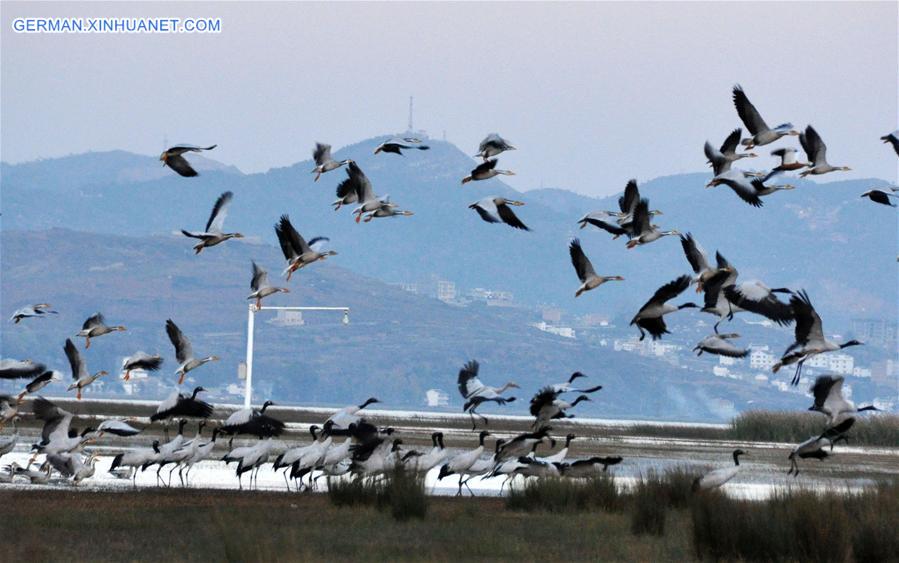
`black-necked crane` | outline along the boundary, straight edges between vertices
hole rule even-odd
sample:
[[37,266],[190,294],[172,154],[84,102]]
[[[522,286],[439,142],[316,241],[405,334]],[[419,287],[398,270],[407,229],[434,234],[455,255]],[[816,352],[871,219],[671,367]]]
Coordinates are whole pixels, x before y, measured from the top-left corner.
[[201,358],[196,358],[194,355],[191,342],[171,319],[166,319],[166,332],[176,352],[176,358],[179,364],[175,374],[179,376],[178,385],[182,385],[187,373],[207,363],[219,360],[219,357],[214,355]]
[[880,410],[874,405],[856,407],[853,402],[845,398],[843,394],[843,388],[844,378],[825,375],[817,377],[810,390],[814,397],[814,403],[808,410],[823,413],[827,418],[826,428],[820,437],[834,441],[840,438],[846,439],[846,433],[854,425],[856,416],[859,412]]
[[489,196],[471,204],[467,207],[476,211],[481,218],[486,222],[491,223],[504,223],[514,228],[527,231],[531,230],[515,215],[510,206],[524,206],[523,202],[504,198],[497,196]]
[[198,393],[205,391],[203,387],[197,386],[190,395],[183,394],[177,389],[172,392],[168,397],[159,404],[155,413],[151,415],[150,420],[152,422],[176,418],[194,418],[205,419],[210,417],[213,412],[213,406],[210,404],[197,398]]
[[219,428],[214,428],[210,440],[200,444],[193,448],[192,455],[183,462],[181,470],[179,470],[179,477],[184,470],[184,482],[189,486],[190,482],[189,477],[192,470],[195,465],[200,462],[210,458],[213,451],[216,445],[216,441],[219,433]]
[[514,171],[496,168],[499,161],[495,158],[485,161],[474,168],[469,175],[463,178],[461,182],[463,184],[473,181],[478,181],[487,180],[499,175],[515,175]]
[[70,339],[67,339],[64,348],[65,354],[69,362],[72,374],[73,383],[69,386],[67,390],[77,390],[77,400],[81,400],[83,391],[88,386],[101,377],[107,375],[106,371],[102,370],[90,375],[88,371],[86,365],[77,348]]
[[123,381],[129,381],[133,370],[158,371],[163,363],[163,359],[159,354],[151,355],[139,350],[134,354],[123,359],[122,365],[123,377]]
[[134,427],[129,423],[133,420],[108,419],[99,424],[96,431],[98,438],[103,436],[105,434],[109,434],[120,437],[129,437],[134,436],[142,432],[143,429],[139,429]]
[[333,414],[326,420],[325,425],[329,420],[335,430],[343,430],[348,429],[351,424],[358,423],[362,418],[359,412],[370,405],[382,402],[375,397],[371,397],[362,403],[357,405],[349,405],[340,409]]
[[228,190],[219,196],[215,203],[203,232],[194,232],[183,229],[181,231],[184,236],[191,238],[199,239],[199,242],[193,248],[195,254],[199,254],[206,248],[214,246],[233,238],[241,239],[243,236],[240,232],[227,233],[223,231],[223,224],[227,214],[228,207],[233,197],[233,193]]
[[744,358],[749,355],[749,349],[739,348],[730,341],[741,336],[737,333],[718,334],[716,333],[702,339],[693,349],[699,357],[704,353],[733,358]]
[[133,486],[136,486],[137,470],[153,460],[159,453],[159,440],[153,440],[151,448],[136,449],[123,453],[118,454],[114,457],[108,472],[117,475],[119,468],[125,468],[129,469],[129,473],[128,477],[132,480]]
[[572,418],[574,414],[568,414],[567,411],[583,401],[591,401],[590,397],[585,394],[581,394],[572,401],[567,401],[559,398],[560,392],[555,391],[552,387],[548,386],[541,389],[531,400],[529,408],[531,415],[535,417],[535,421],[531,426],[538,429],[546,427],[551,420],[561,418]]
[[578,297],[585,292],[592,290],[609,281],[624,281],[623,277],[618,275],[608,276],[599,276],[596,272],[591,262],[584,252],[579,239],[575,238],[569,242],[569,252],[572,264],[581,283],[574,296]]
[[564,462],[568,455],[571,443],[576,437],[574,434],[570,433],[565,436],[565,443],[564,447],[554,454],[538,458],[540,460],[547,463],[555,464]]
[[250,286],[252,293],[246,298],[249,300],[255,300],[255,306],[257,311],[261,309],[263,299],[272,295],[279,293],[290,293],[289,288],[279,287],[275,287],[270,284],[267,271],[261,267],[254,261],[252,261],[252,277]]
[[776,293],[793,293],[788,288],[780,288],[772,289],[756,280],[737,283],[738,271],[719,254],[719,263],[723,266],[704,284],[704,305],[701,312],[717,315],[718,319],[714,326],[714,332],[718,335],[718,325],[725,319],[732,320],[734,314],[747,311],[762,315],[781,326],[788,325],[793,319],[793,313],[790,305],[777,299]]
[[283,273],[289,282],[293,272],[316,262],[325,260],[331,256],[337,255],[336,251],[323,249],[321,245],[330,240],[325,237],[313,237],[308,243],[293,226],[288,215],[284,214],[275,226],[275,231],[284,257],[287,262],[287,266]]
[[899,155],[899,129],[879,138],[885,143],[890,144],[893,148],[897,155]]
[[719,149],[715,149],[707,140],[704,146],[704,151],[705,155],[713,169],[713,175],[716,176],[731,169],[731,164],[736,161],[745,158],[757,157],[756,153],[738,153],[736,152],[741,140],[742,132],[742,128],[737,128],[730,133]]
[[664,319],[665,315],[687,308],[697,308],[696,304],[689,302],[675,306],[667,302],[684,292],[692,282],[690,275],[683,275],[659,288],[654,294],[640,309],[631,321],[630,325],[636,325],[640,333],[640,341],[644,339],[647,331],[649,332],[653,340],[661,339],[663,335],[669,333]]
[[839,441],[848,441],[847,437],[844,435],[831,440],[820,436],[814,436],[799,444],[791,450],[788,459],[790,462],[790,467],[788,474],[798,478],[799,471],[799,467],[797,458],[802,459],[814,458],[820,461],[830,456],[828,448],[832,451],[834,444]]
[[331,145],[317,142],[313,151],[313,158],[316,165],[311,172],[315,174],[314,182],[317,182],[321,175],[332,170],[339,168],[352,161],[348,159],[340,161],[334,160],[331,155]]
[[443,440],[444,435],[443,432],[433,432],[431,436],[432,442],[432,448],[427,452],[403,460],[407,468],[417,472],[425,473],[434,467],[441,464],[445,461],[449,454],[444,445]]
[[221,427],[221,433],[233,436],[243,434],[249,434],[261,439],[280,436],[285,428],[285,423],[265,413],[267,408],[275,404],[271,401],[265,401],[259,410],[251,407],[236,410],[232,413]]
[[741,86],[738,84],[733,87],[733,101],[739,117],[752,137],[742,139],[741,144],[748,150],[756,146],[766,145],[772,143],[786,135],[799,135],[791,123],[784,123],[772,128],[768,126],[756,108],[749,100]]
[[27,306],[19,309],[14,312],[10,319],[15,324],[17,324],[24,319],[29,318],[40,318],[44,317],[48,314],[58,314],[58,312],[50,309],[51,305],[46,303],[41,303]]
[[168,464],[173,462],[172,455],[181,448],[185,441],[183,433],[188,420],[180,419],[178,426],[178,431],[175,437],[158,447],[158,451],[146,462],[142,465],[141,470],[144,471],[154,465],[158,465],[156,476],[156,484],[166,484],[160,474],[163,467]]
[[216,148],[216,144],[206,147],[183,144],[166,149],[158,159],[163,162],[163,166],[167,166],[183,177],[192,177],[199,176],[197,172],[182,155],[188,152],[195,152],[208,151]]
[[493,402],[499,405],[504,405],[515,400],[515,397],[501,397],[502,393],[511,388],[520,388],[515,382],[509,381],[500,387],[487,386],[478,378],[479,364],[476,360],[471,360],[460,369],[457,379],[457,386],[462,397],[465,401],[462,412],[468,412],[472,421],[474,431],[476,427],[475,414],[487,423],[487,418],[476,411],[479,406],[488,402]]
[[797,364],[796,372],[791,382],[794,386],[799,384],[803,364],[808,358],[823,353],[840,350],[848,347],[862,345],[860,341],[854,339],[841,343],[830,340],[824,336],[822,320],[812,305],[806,292],[802,290],[792,295],[790,303],[796,323],[794,341],[786,350],[781,358],[771,369],[776,374],[783,366]]
[[890,192],[878,189],[872,189],[862,194],[861,197],[866,197],[873,202],[886,206],[897,207],[897,205],[890,200],[891,197],[895,198],[899,198],[899,195],[893,192],[899,191],[899,188],[893,187],[889,187]]
[[121,331],[125,331],[126,327],[120,325],[114,326],[110,326],[106,325],[104,316],[99,312],[90,317],[83,323],[82,328],[75,336],[85,338],[85,349],[90,348],[90,344],[91,338],[96,338],[111,333]]
[[737,449],[732,452],[734,465],[728,467],[716,469],[696,478],[693,483],[692,487],[693,491],[699,491],[717,488],[734,478],[739,473],[740,467],[739,456],[748,454],[741,449]]
[[651,224],[651,216],[649,210],[648,200],[644,198],[639,201],[634,209],[633,216],[633,220],[631,224],[631,237],[626,246],[629,249],[656,241],[665,236],[672,236],[681,234],[676,230],[661,231],[656,225]]
[[826,159],[826,153],[827,147],[815,129],[810,124],[800,136],[800,143],[810,163],[807,169],[800,173],[800,177],[805,177],[809,175],[819,175],[836,171],[849,171],[852,169],[847,166],[833,166],[828,163]]
[[588,458],[575,460],[561,465],[560,470],[562,476],[570,478],[594,478],[600,473],[604,473],[608,471],[609,466],[616,465],[622,462],[623,458],[619,456],[609,456],[607,457],[595,456]]
[[585,393],[592,393],[601,390],[602,386],[600,385],[587,388],[577,388],[573,387],[574,381],[581,378],[586,378],[587,376],[580,371],[576,371],[571,375],[567,381],[550,385],[548,387],[557,393],[566,393],[570,392]]
[[485,161],[500,154],[505,151],[516,150],[516,147],[496,133],[490,133],[482,140],[479,146],[479,152],[473,156],[482,158]]
[[514,459],[526,455],[531,452],[536,444],[548,438],[551,428],[547,426],[543,426],[535,431],[520,434],[509,440],[504,442],[498,449],[495,456],[497,462],[509,459]]
[[274,444],[271,438],[260,439],[238,462],[236,470],[236,474],[239,480],[239,488],[242,489],[242,474],[250,471],[250,489],[257,485],[258,473],[262,466],[267,462]]
[[461,491],[463,484],[461,475],[464,475],[477,461],[484,452],[484,442],[486,437],[490,435],[490,432],[484,430],[479,433],[479,441],[478,446],[473,449],[459,453],[453,456],[439,468],[438,481],[452,474],[460,474],[458,496],[461,496]]

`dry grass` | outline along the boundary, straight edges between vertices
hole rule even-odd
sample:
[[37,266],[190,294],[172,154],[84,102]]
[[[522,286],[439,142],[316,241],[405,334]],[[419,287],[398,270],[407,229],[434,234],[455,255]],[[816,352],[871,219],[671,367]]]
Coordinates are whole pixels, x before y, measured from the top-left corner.
[[557,513],[567,513],[591,510],[620,511],[624,508],[624,496],[618,488],[612,476],[608,474],[601,474],[590,479],[577,480],[560,478],[528,479],[523,486],[511,487],[505,502],[508,509],[522,511],[545,511]]
[[382,511],[388,511],[398,522],[414,518],[423,519],[427,513],[429,498],[425,490],[424,475],[403,470],[402,466],[398,466],[397,470],[379,477],[344,479],[328,479],[328,496],[335,507],[345,507],[361,505],[374,506]]
[[[820,413],[808,412],[749,411],[736,416],[726,437],[737,440],[796,443],[821,433],[824,425],[824,418]],[[869,445],[895,447],[899,442],[899,415],[881,414],[860,415],[849,433],[853,445]]]

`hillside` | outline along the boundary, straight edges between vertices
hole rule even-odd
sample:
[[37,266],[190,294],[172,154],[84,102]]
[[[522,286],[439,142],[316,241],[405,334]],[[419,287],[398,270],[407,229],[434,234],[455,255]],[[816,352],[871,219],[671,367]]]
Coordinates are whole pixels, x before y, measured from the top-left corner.
[[[164,173],[154,158],[120,153],[96,153],[2,168],[3,229],[41,229],[57,227],[96,232],[137,235],[167,234],[183,227],[201,228],[217,195],[228,188],[236,193],[226,226],[261,241],[274,242],[273,224],[279,215],[287,212],[304,235],[328,235],[339,254],[336,264],[387,282],[420,282],[434,275],[467,288],[480,287],[513,292],[517,300],[530,304],[551,304],[573,311],[628,317],[658,286],[689,269],[675,238],[630,251],[600,231],[577,229],[576,220],[587,211],[616,208],[616,198],[595,199],[556,189],[517,193],[495,179],[461,186],[459,181],[473,165],[473,159],[451,144],[431,140],[431,150],[401,156],[371,153],[380,139],[371,139],[336,151],[335,158],[354,158],[371,179],[378,194],[388,194],[403,207],[415,211],[414,217],[356,225],[347,210],[330,211],[335,185],[346,176],[342,169],[329,173],[313,184],[310,161],[252,176],[211,170],[190,181],[171,174],[143,181],[121,182],[124,172],[138,168],[136,158]],[[655,221],[663,227],[692,232],[710,253],[719,248],[747,277],[759,277],[772,285],[806,288],[833,329],[855,317],[879,317],[897,311],[897,226],[896,213],[857,197],[877,181],[834,181],[823,184],[791,180],[799,189],[769,197],[761,210],[748,207],[727,188],[704,189],[707,175],[693,174],[642,181],[641,190],[664,214]],[[629,281],[574,302],[575,281],[565,248],[570,236],[579,236],[600,273],[621,274]],[[528,233],[482,222],[466,205],[490,194],[508,195],[528,202],[517,213],[534,231]],[[522,150],[502,156],[502,165],[514,169],[516,159],[530,157]],[[109,180],[98,178],[93,163],[99,159]],[[42,205],[52,197],[54,206]]]
[[[457,370],[468,358],[480,359],[484,378],[499,383],[513,378],[522,385],[518,401],[503,412],[522,413],[531,394],[542,384],[564,380],[574,369],[583,371],[605,388],[579,410],[581,415],[676,420],[723,420],[735,411],[762,403],[771,408],[797,408],[808,400],[800,394],[780,394],[767,386],[713,377],[706,370],[715,360],[705,357],[687,365],[674,365],[649,357],[612,352],[611,348],[547,334],[527,325],[533,318],[529,311],[515,308],[455,307],[427,297],[411,294],[331,264],[316,264],[291,281],[292,293],[273,298],[270,304],[337,305],[352,307],[350,325],[341,325],[339,314],[308,314],[304,327],[282,328],[263,322],[271,313],[262,313],[257,324],[256,370],[257,400],[273,397],[286,404],[342,404],[374,394],[387,402],[387,407],[421,408],[426,390],[435,386],[449,392],[453,411],[462,405],[454,390]],[[35,232],[2,231],[2,311],[36,300],[47,300],[60,310],[59,316],[2,325],[3,356],[39,359],[68,373],[61,345],[91,312],[102,309],[110,323],[127,325],[129,331],[97,338],[85,355],[89,368],[116,373],[122,357],[139,349],[162,353],[167,360],[161,372],[142,385],[141,397],[161,397],[172,388],[175,361],[162,324],[171,316],[192,340],[197,355],[218,354],[223,360],[194,371],[196,380],[224,399],[226,385],[237,382],[237,363],[243,360],[250,261],[254,258],[274,271],[281,262],[274,247],[242,243],[226,244],[194,257],[188,240],[178,237],[122,237],[55,229]],[[674,324],[684,339],[696,338],[700,331],[687,328],[695,321],[685,317]],[[732,407],[721,407],[722,400],[734,402]]]

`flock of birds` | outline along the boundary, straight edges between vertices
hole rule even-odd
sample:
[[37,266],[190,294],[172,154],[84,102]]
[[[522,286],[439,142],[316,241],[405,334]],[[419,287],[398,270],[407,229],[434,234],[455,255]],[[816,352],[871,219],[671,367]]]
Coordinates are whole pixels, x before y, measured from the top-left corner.
[[[310,426],[311,443],[288,448],[275,457],[276,439],[286,430],[286,424],[265,411],[274,403],[235,411],[213,429],[208,439],[202,435],[215,408],[198,397],[203,387],[184,394],[180,389],[188,373],[219,357],[196,357],[190,341],[170,318],[164,328],[176,352],[178,388],[158,406],[149,423],[164,422],[166,442],[154,440],[150,448],[131,449],[115,456],[109,471],[119,477],[136,479],[137,473],[155,466],[157,483],[170,486],[175,469],[183,486],[189,484],[191,470],[199,461],[218,458],[235,465],[240,487],[245,472],[253,485],[261,467],[270,462],[274,471],[283,471],[286,487],[314,489],[320,477],[384,475],[399,466],[418,473],[438,469],[438,479],[458,474],[458,495],[472,478],[505,478],[502,486],[516,476],[585,478],[621,462],[621,456],[570,459],[568,453],[573,434],[566,435],[564,448],[543,457],[536,455],[540,445],[557,443],[550,435],[552,421],[572,417],[571,410],[603,387],[577,388],[575,381],[586,376],[577,371],[567,381],[542,387],[531,399],[532,431],[497,441],[487,450],[488,429],[480,430],[476,447],[456,453],[444,447],[442,433],[433,433],[431,450],[404,449],[394,428],[378,428],[361,415],[377,398],[340,409],[321,424]],[[803,363],[813,356],[861,344],[857,341],[836,342],[826,338],[821,320],[804,289],[770,288],[759,281],[738,281],[738,270],[718,251],[713,263],[690,233],[661,229],[651,221],[663,211],[653,210],[632,179],[619,199],[619,210],[590,212],[578,221],[581,229],[591,225],[617,238],[625,235],[629,249],[655,242],[667,236],[678,236],[694,275],[682,275],[660,287],[631,320],[643,340],[647,333],[655,340],[670,332],[664,319],[677,311],[694,308],[717,317],[713,333],[696,344],[695,352],[741,358],[750,352],[735,345],[736,333],[719,334],[718,325],[740,311],[760,315],[780,325],[795,323],[795,338],[772,370],[796,364],[792,385],[800,384]],[[734,107],[751,136],[743,138],[737,127],[717,150],[707,141],[704,149],[714,174],[707,187],[726,185],[751,206],[762,207],[762,198],[794,186],[767,184],[776,175],[800,170],[801,177],[850,169],[828,164],[824,141],[810,124],[800,134],[789,122],[770,128],[739,85],[733,88]],[[97,456],[83,449],[101,436],[134,437],[144,431],[131,420],[105,420],[96,428],[74,429],[72,414],[37,394],[30,411],[43,425],[40,441],[32,446],[34,454],[25,467],[12,463],[0,477],[2,483],[21,477],[36,483],[48,483],[53,471],[77,483],[94,475]],[[872,406],[858,408],[842,394],[842,377],[819,376],[812,386],[813,409],[826,415],[823,432],[796,446],[790,455],[790,474],[799,474],[797,459],[827,457],[835,442],[846,441],[859,412],[878,409]],[[375,192],[370,180],[353,160],[334,161],[329,145],[318,143],[313,151],[315,182],[327,173],[346,166],[347,178],[338,184],[333,209],[355,204],[352,214],[357,223],[413,214]],[[0,396],[0,428],[19,421],[26,413],[19,410],[26,398],[63,377],[40,362],[0,359],[0,379],[29,379],[19,396]],[[297,270],[338,254],[324,247],[328,237],[303,238],[285,213],[274,226],[285,261],[283,274],[288,282]],[[478,376],[479,364],[471,360],[459,372],[457,384],[474,431],[490,422],[477,409],[486,403],[505,405],[517,399],[504,393],[519,386],[511,381],[499,387],[485,385]],[[181,231],[187,237],[197,239],[195,254],[243,234],[223,230],[232,192],[225,192],[217,199],[203,231]],[[482,159],[461,184],[515,173],[497,167],[498,155],[516,148],[496,133],[483,139],[475,156]],[[731,166],[739,160],[758,156],[746,151],[797,135],[808,162],[798,162],[793,146],[771,151],[781,162],[767,173],[741,171]],[[577,238],[568,244],[571,261],[580,283],[576,298],[622,276],[598,274]],[[525,203],[490,195],[470,205],[484,221],[529,230],[511,209]],[[85,388],[108,372],[90,373],[77,346],[68,338],[63,347],[71,369],[70,389],[79,401]],[[184,155],[216,148],[181,145],[166,150],[159,159],[182,177],[199,175]],[[290,289],[271,285],[266,270],[253,261],[250,299],[260,308],[263,299]],[[122,378],[127,381],[134,370],[158,371],[164,362],[162,356],[138,352],[122,360]],[[86,351],[93,339],[127,328],[108,324],[99,312],[87,319],[75,336],[84,338]],[[743,450],[735,450],[733,466],[713,471],[696,480],[697,490],[717,487],[736,476]],[[373,152],[401,155],[407,150],[429,150],[419,139],[408,137],[384,141]],[[13,323],[57,314],[47,303],[20,308],[12,316]],[[255,436],[253,445],[231,448],[223,458],[215,452],[218,436]],[[894,206],[897,188],[888,191],[873,189],[861,195],[879,204]],[[704,303],[670,303],[694,284]],[[18,429],[11,435],[0,438],[0,456],[10,453],[19,441]],[[898,130],[881,138],[899,153]],[[183,435],[189,419],[199,422],[192,440]],[[168,423],[177,420],[178,433],[169,440]],[[167,480],[161,473],[169,466]]]

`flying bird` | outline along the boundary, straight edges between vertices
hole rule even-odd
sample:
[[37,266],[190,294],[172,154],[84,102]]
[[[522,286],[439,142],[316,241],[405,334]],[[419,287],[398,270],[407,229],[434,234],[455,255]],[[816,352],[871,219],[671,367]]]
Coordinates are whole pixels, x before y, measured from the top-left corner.
[[294,227],[287,214],[281,216],[280,220],[275,226],[275,231],[283,254],[288,264],[287,268],[283,272],[289,281],[293,272],[315,262],[326,259],[330,256],[337,255],[337,252],[332,250],[322,251],[319,244],[331,240],[325,237],[314,237],[307,243]]
[[198,393],[205,391],[204,387],[196,387],[190,395],[184,394],[177,389],[158,405],[156,412],[150,417],[150,421],[153,422],[175,418],[196,418],[205,419],[210,417],[213,413],[213,406],[210,404],[197,398]]
[[228,190],[219,196],[215,203],[205,228],[205,232],[192,232],[182,229],[181,231],[185,236],[201,240],[193,248],[196,254],[201,253],[204,248],[215,246],[231,238],[243,238],[242,233],[227,233],[223,232],[223,223],[227,215],[227,209],[233,197],[233,193]]
[[693,280],[697,285],[696,292],[700,294],[703,290],[703,285],[718,272],[728,267],[727,262],[720,253],[716,253],[716,257],[717,263],[715,268],[710,266],[705,251],[694,238],[690,232],[683,235],[679,235],[684,253],[694,272],[698,276]]
[[485,222],[492,223],[497,223],[502,222],[517,229],[529,231],[530,229],[515,215],[510,206],[524,206],[523,202],[496,196],[490,196],[471,204],[468,207],[475,210]]
[[463,178],[461,182],[463,185],[469,182],[485,180],[492,178],[498,175],[515,175],[515,173],[509,170],[497,169],[496,167],[498,160],[494,158],[485,161],[477,166],[471,171],[470,175]]
[[255,299],[256,310],[261,309],[262,303],[262,299],[277,293],[289,293],[289,288],[275,287],[269,283],[267,271],[262,268],[253,260],[252,265],[253,274],[250,285],[252,292],[246,299],[251,300]]
[[705,187],[710,188],[723,184],[732,189],[742,200],[751,205],[758,208],[764,206],[761,197],[766,196],[781,190],[791,190],[795,187],[789,184],[779,185],[765,185],[763,179],[748,177],[743,173],[734,169],[712,179]]
[[897,155],[899,155],[899,129],[881,137],[880,138],[883,142],[891,144],[893,148]]
[[696,304],[689,302],[677,306],[666,303],[682,293],[691,285],[691,277],[686,274],[660,287],[654,294],[641,308],[630,323],[639,329],[641,342],[645,337],[645,333],[649,332],[653,340],[659,339],[665,334],[669,333],[663,316],[685,308],[697,308]]
[[348,178],[338,186],[337,191],[338,199],[333,204],[336,210],[342,206],[351,203],[359,204],[353,211],[356,223],[360,222],[364,214],[378,212],[385,204],[389,204],[389,196],[377,196],[374,192],[371,182],[355,162],[350,162],[347,168]]
[[817,377],[810,390],[814,398],[814,403],[808,410],[823,413],[827,418],[826,428],[820,437],[833,441],[841,438],[846,440],[846,433],[854,424],[857,413],[867,411],[879,411],[877,407],[873,405],[857,407],[843,395],[843,388],[844,378],[825,375]]
[[378,208],[372,211],[365,212],[359,215],[361,216],[363,222],[367,223],[376,218],[385,218],[411,216],[415,214],[409,210],[400,210],[396,204],[391,203],[388,201],[383,201]]
[[727,334],[713,334],[702,339],[692,350],[697,352],[697,356],[701,356],[704,352],[710,354],[734,358],[744,358],[749,355],[749,350],[739,348],[729,341],[732,339],[739,338],[740,334],[734,333]]
[[512,146],[509,142],[496,133],[490,133],[480,142],[478,154],[474,155],[476,157],[480,157],[485,161],[493,157],[497,156],[503,152],[511,150],[516,150],[516,147]]
[[605,231],[613,235],[613,240],[618,238],[619,236],[626,235],[630,236],[631,230],[615,223],[609,221],[612,217],[608,212],[602,211],[597,212],[592,212],[584,216],[578,220],[579,228],[583,229],[589,224]]
[[899,191],[899,188],[891,187],[889,192],[877,189],[872,189],[862,194],[861,197],[866,197],[876,203],[888,206],[895,207],[898,206],[889,199],[892,197],[899,197],[894,192]]
[[766,182],[772,177],[780,173],[798,170],[811,165],[807,163],[799,162],[796,158],[797,149],[790,147],[773,150],[770,155],[779,157],[781,161],[779,165],[773,168],[762,178],[762,182]]
[[163,358],[158,354],[152,355],[139,351],[128,357],[124,358],[122,363],[123,377],[123,381],[129,381],[131,376],[131,371],[135,370],[156,371],[160,368],[163,362]]
[[159,159],[165,167],[166,165],[183,177],[193,177],[198,175],[197,172],[184,157],[184,153],[206,151],[214,149],[218,145],[212,145],[208,147],[201,147],[190,145],[180,145],[170,148],[163,152]]
[[569,243],[569,251],[571,260],[578,277],[581,282],[581,286],[576,290],[575,297],[579,297],[582,293],[592,290],[609,281],[624,281],[624,278],[620,276],[601,276],[597,275],[591,262],[582,249],[579,239],[575,238]]
[[548,428],[547,426],[551,420],[563,418],[572,418],[573,414],[568,414],[567,411],[583,401],[591,401],[590,397],[586,394],[582,394],[572,401],[567,401],[559,398],[562,392],[557,391],[550,385],[539,390],[537,394],[531,399],[529,410],[530,414],[535,417],[535,421],[532,426],[539,430]]
[[680,235],[679,231],[675,230],[661,231],[656,225],[650,224],[651,216],[647,199],[643,198],[636,204],[633,214],[633,221],[631,225],[631,238],[626,245],[628,249],[653,242],[665,236]]
[[854,338],[841,344],[828,339],[824,336],[822,320],[812,305],[806,292],[802,290],[792,295],[790,303],[796,323],[795,328],[795,341],[786,350],[781,358],[772,368],[773,373],[777,373],[783,366],[797,364],[796,372],[791,382],[794,386],[799,384],[801,376],[802,367],[805,361],[814,356],[820,354],[863,344]]
[[126,327],[120,325],[114,326],[110,326],[106,325],[104,316],[99,312],[86,319],[81,330],[74,336],[79,337],[83,337],[86,339],[85,346],[86,349],[90,348],[90,344],[91,338],[96,338],[103,335],[118,331],[125,331]]
[[399,140],[392,139],[385,141],[375,148],[374,155],[382,152],[387,153],[391,153],[399,155],[403,155],[402,151],[415,149],[420,150],[429,150],[429,146],[421,144],[420,140],[411,138],[404,138],[401,143]]
[[502,393],[511,388],[520,388],[513,380],[506,383],[500,387],[487,386],[479,379],[479,363],[475,360],[470,360],[460,369],[457,379],[457,386],[460,394],[465,401],[462,412],[468,412],[472,420],[474,430],[475,424],[474,415],[481,417],[486,423],[487,419],[475,410],[484,402],[494,402],[500,405],[504,405],[515,400],[514,397],[502,397]]
[[756,153],[738,153],[736,152],[740,142],[743,129],[737,128],[730,133],[719,149],[715,149],[710,142],[706,141],[704,148],[705,155],[713,169],[713,174],[716,176],[731,169],[731,164],[737,160],[748,158],[756,157]]
[[171,319],[167,319],[166,324],[166,331],[169,338],[176,351],[176,359],[180,363],[175,373],[179,376],[178,385],[183,384],[186,374],[191,371],[209,362],[218,361],[218,357],[214,355],[199,359],[195,358],[193,352],[191,342]]
[[240,409],[232,413],[221,427],[221,432],[228,435],[251,434],[261,439],[279,436],[285,430],[285,423],[265,413],[268,407],[275,404],[271,401],[266,401],[260,409],[250,408]]
[[31,360],[17,360],[6,358],[0,360],[0,379],[20,379],[33,378],[38,376],[48,370],[44,364],[35,362]]
[[67,390],[77,390],[77,400],[81,400],[83,389],[101,377],[107,375],[106,371],[99,371],[92,375],[88,371],[86,365],[77,348],[70,339],[66,339],[64,350],[71,368],[73,383],[69,386]]
[[316,183],[322,174],[341,167],[352,161],[349,158],[341,161],[335,161],[331,155],[331,144],[316,143],[313,153],[313,158],[316,164],[315,168],[311,172],[316,174],[314,180]]
[[741,143],[747,150],[757,146],[767,145],[787,135],[799,135],[791,123],[782,123],[771,130],[755,107],[749,100],[741,86],[736,84],[733,89],[733,101],[740,118],[752,137],[742,139]]
[[34,394],[51,383],[61,379],[61,374],[58,372],[49,370],[43,372],[28,383],[23,391],[17,396],[17,404],[21,404],[27,394]]
[[847,166],[832,166],[826,160],[826,153],[827,147],[815,129],[810,124],[800,136],[800,143],[807,156],[807,158],[811,164],[807,169],[800,173],[800,177],[805,177],[809,175],[819,175],[835,171],[849,171],[852,169]]
[[33,317],[40,318],[48,314],[59,314],[54,310],[50,310],[51,305],[46,303],[42,303],[24,307],[19,309],[14,312],[10,320],[16,324],[17,324],[22,320],[26,318],[31,318]]

